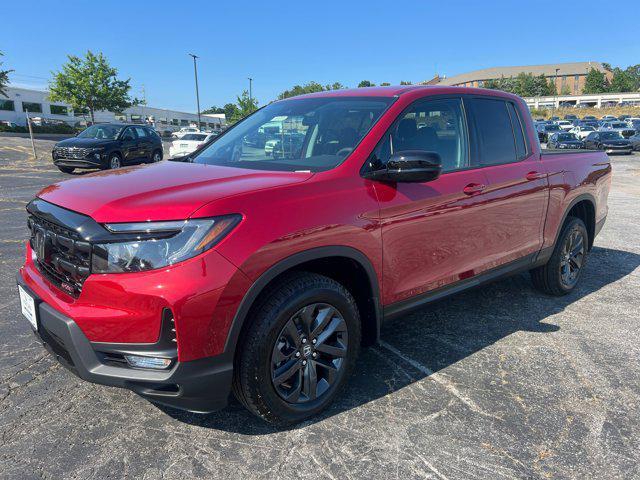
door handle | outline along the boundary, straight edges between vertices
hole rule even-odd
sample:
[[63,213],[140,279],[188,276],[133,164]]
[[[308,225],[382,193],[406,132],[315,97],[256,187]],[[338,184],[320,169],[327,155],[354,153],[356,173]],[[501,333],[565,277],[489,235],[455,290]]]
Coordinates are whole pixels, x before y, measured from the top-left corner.
[[463,193],[467,195],[473,195],[481,193],[486,187],[485,185],[481,184],[480,184],[473,183],[469,184],[463,188]]
[[548,174],[544,173],[541,173],[534,171],[527,173],[525,178],[530,181],[532,181],[546,178]]

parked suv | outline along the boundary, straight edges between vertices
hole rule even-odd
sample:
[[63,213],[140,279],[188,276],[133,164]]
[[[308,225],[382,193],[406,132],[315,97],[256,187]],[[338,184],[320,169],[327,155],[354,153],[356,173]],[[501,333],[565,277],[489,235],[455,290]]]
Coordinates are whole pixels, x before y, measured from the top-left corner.
[[163,159],[163,151],[161,138],[153,128],[140,125],[116,124],[97,124],[87,128],[75,137],[58,142],[51,151],[54,164],[64,173],[72,173],[76,168],[85,169],[116,169],[124,165],[157,162]]
[[[18,280],[22,311],[45,346],[68,368],[87,381],[128,388],[157,403],[204,413],[224,407],[232,390],[243,405],[266,421],[281,425],[304,420],[328,406],[348,380],[361,347],[378,340],[381,322],[448,295],[518,272],[530,270],[534,286],[550,295],[563,295],[575,289],[595,237],[605,223],[611,168],[606,153],[580,150],[542,152],[526,104],[519,97],[500,91],[458,87],[402,86],[329,91],[282,100],[262,108],[197,151],[180,159],[84,176],[46,187],[27,206],[31,236]],[[274,123],[285,144],[270,152],[247,140]]]

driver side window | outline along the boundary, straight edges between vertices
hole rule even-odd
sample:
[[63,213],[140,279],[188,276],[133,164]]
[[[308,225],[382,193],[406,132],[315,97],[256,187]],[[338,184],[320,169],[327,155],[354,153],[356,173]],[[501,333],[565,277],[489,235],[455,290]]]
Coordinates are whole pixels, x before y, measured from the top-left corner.
[[468,140],[461,99],[455,98],[447,99],[421,100],[416,102],[396,120],[374,151],[371,162],[373,169],[382,168],[387,162],[392,154],[409,150],[418,150],[438,153],[441,158],[443,172],[469,167],[468,146]]

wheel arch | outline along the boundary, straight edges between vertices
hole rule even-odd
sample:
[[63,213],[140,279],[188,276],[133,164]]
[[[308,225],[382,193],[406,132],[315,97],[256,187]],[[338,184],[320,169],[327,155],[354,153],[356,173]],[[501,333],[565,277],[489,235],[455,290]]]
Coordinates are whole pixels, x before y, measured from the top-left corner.
[[[253,283],[243,298],[234,316],[225,344],[224,353],[231,356],[235,355],[236,348],[253,307],[261,294],[281,276],[292,271],[303,271],[320,273],[340,281],[352,294],[356,300],[361,316],[363,336],[363,343],[368,344],[374,343],[379,339],[380,326],[382,318],[378,277],[374,268],[367,256],[355,248],[344,246],[326,246],[311,249],[296,253],[279,261],[264,272]],[[338,271],[331,271],[331,267],[335,267],[339,264],[343,266],[350,262],[356,268],[350,272]]]
[[595,216],[596,210],[596,200],[591,194],[585,193],[580,195],[579,195],[571,201],[565,210],[557,232],[556,233],[554,242],[554,246],[556,245],[563,228],[569,216],[573,216],[581,219],[585,224],[589,238],[589,250],[592,248],[596,233],[596,220]]

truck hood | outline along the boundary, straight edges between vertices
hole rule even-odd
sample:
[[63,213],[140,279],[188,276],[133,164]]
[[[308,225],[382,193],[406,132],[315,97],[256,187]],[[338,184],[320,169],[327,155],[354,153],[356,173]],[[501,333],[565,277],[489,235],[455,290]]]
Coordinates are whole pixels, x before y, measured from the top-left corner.
[[228,196],[302,182],[310,178],[314,174],[306,172],[275,172],[167,161],[155,164],[100,172],[53,184],[41,190],[37,196],[46,201],[67,209],[90,216],[98,222],[117,222],[179,220],[188,218],[195,210],[208,203]]

